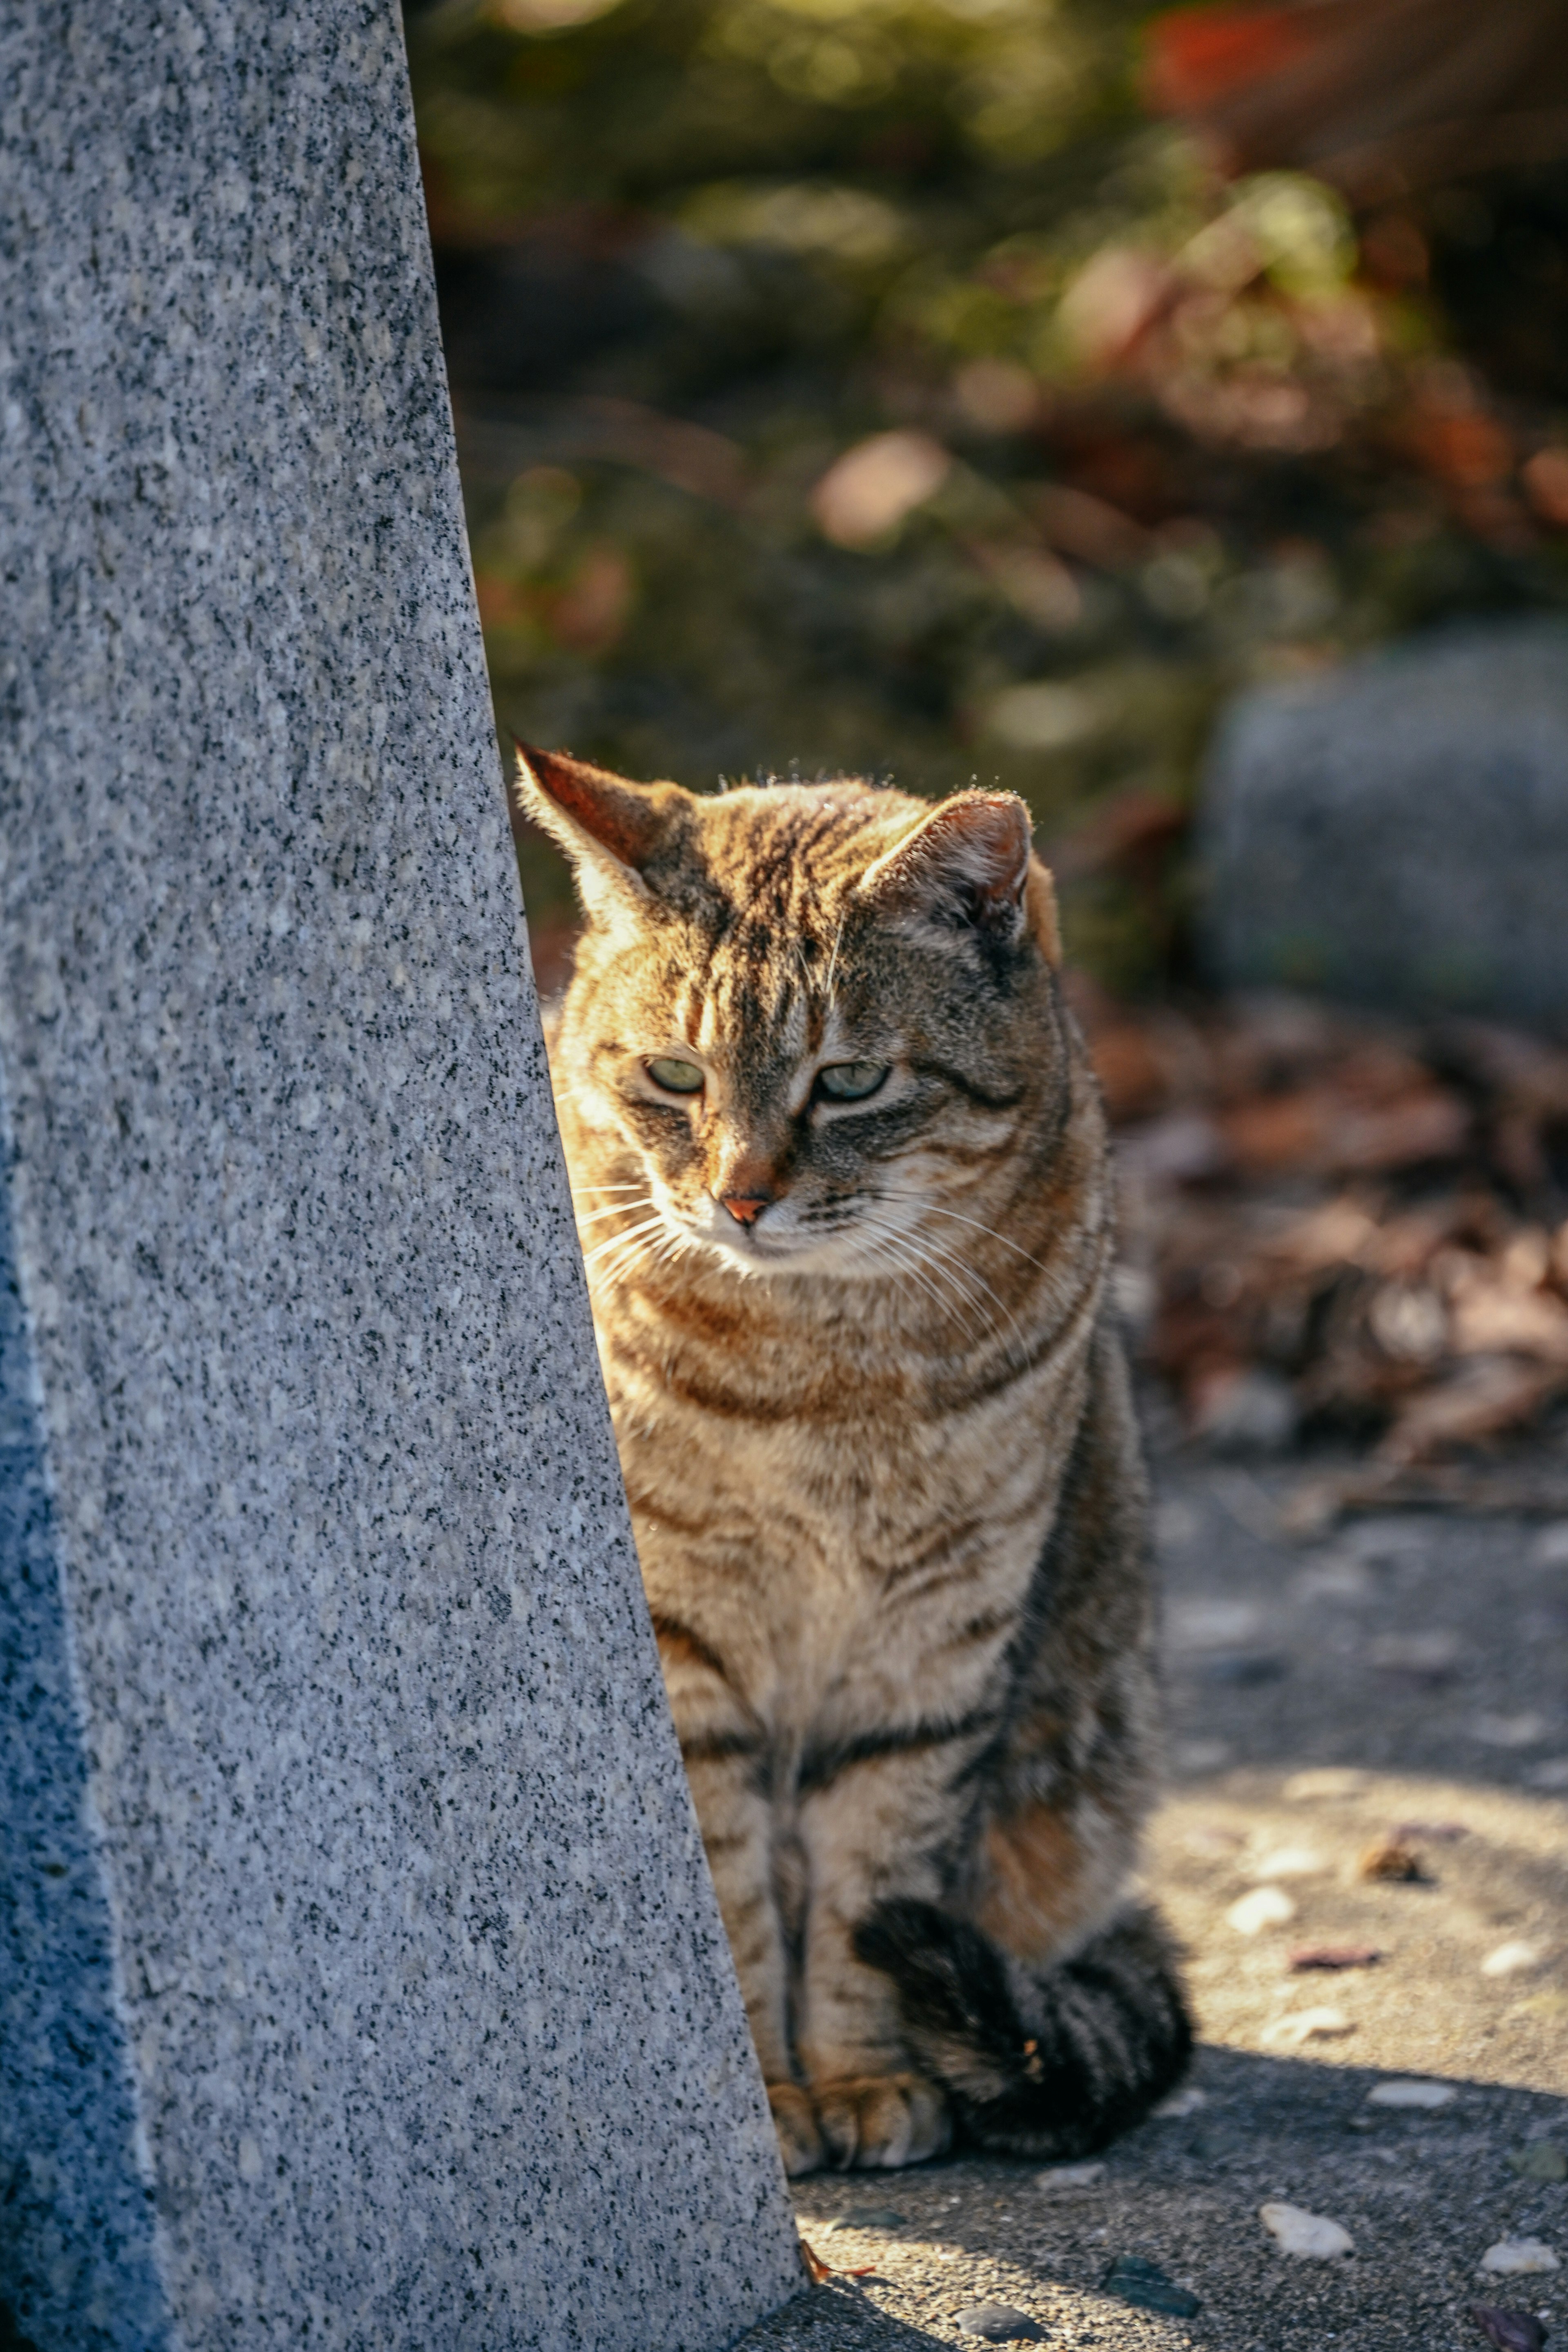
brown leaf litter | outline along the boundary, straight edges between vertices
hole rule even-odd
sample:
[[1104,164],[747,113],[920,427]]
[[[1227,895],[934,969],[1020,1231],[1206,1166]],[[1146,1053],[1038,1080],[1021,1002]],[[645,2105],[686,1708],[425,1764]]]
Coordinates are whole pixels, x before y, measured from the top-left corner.
[[[1281,996],[1130,1011],[1079,982],[1075,989],[1118,1139],[1122,1191],[1124,1297],[1142,1319],[1145,1362],[1168,1387],[1188,1434],[1220,1445],[1323,1434],[1361,1444],[1370,1456],[1357,1480],[1302,1499],[1303,1533],[1338,1508],[1457,1503],[1477,1461],[1568,1396],[1568,1050],[1479,1021],[1399,1024]],[[1488,1493],[1488,1505],[1568,1509],[1568,1465],[1537,1495]]]

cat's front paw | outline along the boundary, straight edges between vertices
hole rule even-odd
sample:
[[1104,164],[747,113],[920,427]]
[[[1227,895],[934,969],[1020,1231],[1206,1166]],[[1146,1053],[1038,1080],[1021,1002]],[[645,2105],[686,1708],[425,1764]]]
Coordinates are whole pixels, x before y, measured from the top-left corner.
[[814,2084],[812,2095],[817,2125],[831,2164],[840,2168],[894,2168],[925,2160],[944,2152],[952,2137],[951,2113],[945,2094],[936,2083],[912,2073],[885,2076],[847,2078]]
[[767,2084],[767,2094],[786,2175],[793,2179],[819,2168],[828,2158],[809,2095],[795,2083],[778,2082]]

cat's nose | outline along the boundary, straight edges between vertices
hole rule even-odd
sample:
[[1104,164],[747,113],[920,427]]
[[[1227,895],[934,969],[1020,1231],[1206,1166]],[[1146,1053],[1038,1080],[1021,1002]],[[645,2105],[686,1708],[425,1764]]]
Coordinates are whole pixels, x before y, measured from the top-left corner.
[[721,1204],[736,1222],[746,1227],[753,1225],[764,1208],[769,1205],[773,1196],[770,1193],[737,1194],[721,1196]]

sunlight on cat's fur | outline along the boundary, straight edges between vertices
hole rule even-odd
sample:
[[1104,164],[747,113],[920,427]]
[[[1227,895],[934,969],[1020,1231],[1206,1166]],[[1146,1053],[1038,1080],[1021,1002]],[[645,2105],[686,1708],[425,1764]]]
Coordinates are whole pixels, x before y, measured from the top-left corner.
[[1182,2074],[1191,2037],[1167,1937],[1133,1891],[1139,1827],[1152,1795],[1157,1726],[1143,1473],[1106,1286],[1113,1234],[1104,1120],[1081,1041],[1061,999],[1054,893],[1015,797],[970,792],[934,806],[853,779],[695,796],[672,784],[635,785],[557,752],[520,756],[518,798],[573,860],[587,921],[552,1039],[552,1076],[643,1576],[699,1819],[788,2168],[913,2163],[955,2144],[1041,2157],[1084,2153],[1140,2116]]

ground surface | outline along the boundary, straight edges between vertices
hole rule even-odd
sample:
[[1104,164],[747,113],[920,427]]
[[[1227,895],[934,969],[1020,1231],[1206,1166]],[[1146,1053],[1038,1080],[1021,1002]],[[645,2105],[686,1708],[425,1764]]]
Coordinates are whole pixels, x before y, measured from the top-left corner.
[[[1204,2043],[1188,2098],[1110,2150],[1097,2173],[965,2160],[896,2174],[816,2177],[795,2185],[802,2233],[837,2273],[746,2337],[744,2352],[842,2352],[982,2341],[958,2324],[977,2305],[1007,2305],[1047,2342],[1150,2352],[1190,2345],[1238,2352],[1486,2352],[1472,2300],[1539,2315],[1568,2342],[1568,2183],[1537,2178],[1568,2145],[1568,1528],[1500,1519],[1368,1518],[1303,1547],[1279,1533],[1287,1475],[1179,1466],[1163,1478],[1158,1535],[1166,1588],[1173,1781],[1150,1845],[1151,1877],[1186,1944]],[[1280,2254],[1258,2216],[1274,2200],[1341,2222],[1355,2252],[1325,2260]],[[1196,2315],[1179,2318],[1136,2308],[1100,2284],[1118,2256],[1142,2256],[1201,2300]],[[1489,2246],[1520,2238],[1543,2242],[1563,2266],[1556,2273],[1490,2276],[1479,2266]],[[1357,1873],[1366,1848],[1393,1835],[1415,1854],[1417,1880],[1367,1879]],[[1442,2084],[1450,2095],[1436,2107],[1392,2107],[1368,2095],[1406,2076]],[[1375,1963],[1334,1970],[1292,1969],[1291,1954],[1321,1946],[1376,1950]],[[1260,1888],[1292,1914],[1245,1934],[1226,1914]]]

